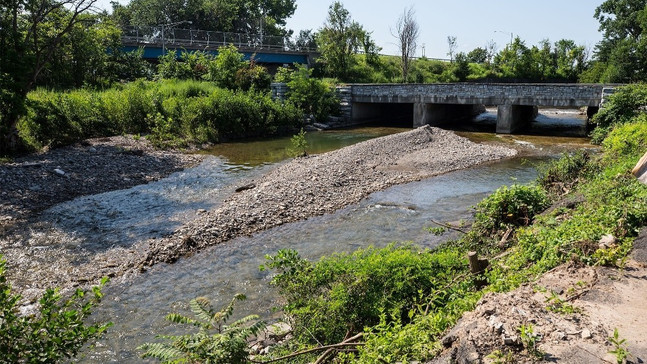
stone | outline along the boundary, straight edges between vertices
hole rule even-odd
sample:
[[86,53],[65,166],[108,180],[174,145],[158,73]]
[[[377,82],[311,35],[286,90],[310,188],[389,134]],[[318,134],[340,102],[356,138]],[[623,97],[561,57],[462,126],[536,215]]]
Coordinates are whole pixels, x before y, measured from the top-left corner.
[[582,340],[583,339],[588,339],[592,338],[592,334],[590,330],[586,328],[584,328],[581,333]]
[[511,346],[515,346],[519,345],[520,341],[518,336],[516,335],[508,335],[504,334],[502,335],[503,343],[504,345]]
[[614,236],[610,234],[605,234],[599,241],[599,248],[602,249],[607,249],[615,246],[617,242],[617,240]]
[[646,184],[647,184],[647,152],[646,152],[633,169],[632,173],[641,183]]
[[61,169],[57,168],[55,170],[54,168],[54,173],[56,173],[56,174],[61,176],[65,176],[66,173]]

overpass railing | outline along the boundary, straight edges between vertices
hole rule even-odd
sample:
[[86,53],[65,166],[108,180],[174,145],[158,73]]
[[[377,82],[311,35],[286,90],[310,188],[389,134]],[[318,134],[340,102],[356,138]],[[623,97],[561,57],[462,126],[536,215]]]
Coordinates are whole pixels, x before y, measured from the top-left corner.
[[200,30],[172,28],[159,26],[152,27],[127,27],[122,30],[122,41],[125,43],[143,45],[153,45],[177,47],[214,47],[225,46],[231,44],[238,48],[259,49],[264,49],[278,51],[293,51],[310,52],[315,50],[296,47],[289,37],[271,36],[256,34],[224,32]]

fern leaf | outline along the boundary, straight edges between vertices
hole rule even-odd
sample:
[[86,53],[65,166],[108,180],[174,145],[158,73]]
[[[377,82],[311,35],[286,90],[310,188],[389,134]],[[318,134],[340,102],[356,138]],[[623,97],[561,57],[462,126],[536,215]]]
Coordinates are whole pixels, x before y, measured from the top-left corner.
[[175,348],[171,347],[166,344],[160,343],[148,343],[138,347],[136,349],[145,351],[141,358],[145,358],[149,357],[158,359],[164,363],[181,363],[188,362],[183,358],[185,353]]

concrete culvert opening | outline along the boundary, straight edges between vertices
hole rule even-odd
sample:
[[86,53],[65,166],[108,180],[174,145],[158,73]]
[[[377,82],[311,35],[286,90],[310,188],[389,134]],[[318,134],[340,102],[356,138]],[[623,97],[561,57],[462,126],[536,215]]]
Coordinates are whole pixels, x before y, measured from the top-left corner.
[[400,127],[413,128],[413,103],[355,103],[353,106],[353,120],[367,126],[377,126]]

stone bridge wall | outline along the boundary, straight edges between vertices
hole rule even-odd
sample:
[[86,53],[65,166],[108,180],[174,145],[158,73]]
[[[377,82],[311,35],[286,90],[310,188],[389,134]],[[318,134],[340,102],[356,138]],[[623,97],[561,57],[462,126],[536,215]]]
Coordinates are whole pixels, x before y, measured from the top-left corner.
[[367,103],[412,103],[510,105],[546,106],[565,107],[600,106],[604,85],[580,84],[494,84],[453,83],[449,84],[351,84],[352,102]]

